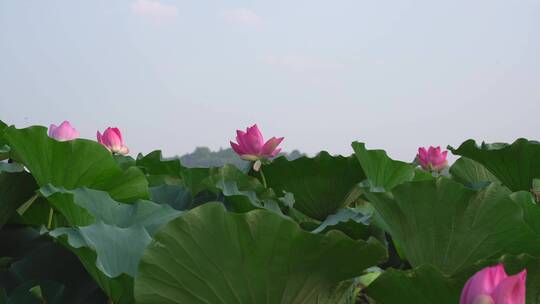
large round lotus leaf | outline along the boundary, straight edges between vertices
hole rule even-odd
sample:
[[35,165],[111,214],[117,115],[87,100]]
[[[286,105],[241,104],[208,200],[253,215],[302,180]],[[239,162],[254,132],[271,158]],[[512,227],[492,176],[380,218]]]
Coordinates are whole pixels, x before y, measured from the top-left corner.
[[68,189],[72,189],[84,186],[109,192],[113,198],[122,201],[132,201],[136,199],[148,197],[148,184],[143,174],[138,168],[132,167],[124,171],[120,168],[110,152],[98,143],[93,141],[82,139],[60,142],[48,137],[46,128],[37,126],[23,129],[17,129],[11,126],[5,129],[4,137],[8,141],[11,148],[10,157],[23,164],[29,169],[39,186],[50,184]]
[[358,160],[367,177],[370,188],[374,191],[382,192],[387,191],[404,182],[412,180],[415,176],[415,170],[413,165],[404,162],[393,160],[388,157],[387,153],[383,150],[370,150],[366,149],[365,144],[358,142],[353,142],[352,145]]
[[367,197],[376,209],[387,225],[390,233],[402,246],[408,261],[415,267],[427,264],[434,265],[446,274],[454,274],[479,260],[500,256],[506,253],[539,253],[540,245],[540,209],[533,203],[530,194],[524,192],[511,195],[506,187],[493,184],[482,190],[473,190],[447,178],[439,178],[427,181],[407,182],[397,186],[389,193],[366,193]]
[[449,171],[453,179],[460,182],[465,185],[474,188],[483,187],[490,183],[495,182],[499,182],[499,180],[483,166],[479,163],[473,160],[469,159],[465,157],[461,157],[452,165]]
[[132,204],[117,203],[105,192],[83,188],[72,190],[59,189],[51,186],[47,186],[40,189],[40,193],[47,198],[55,209],[62,213],[73,227],[62,227],[49,232],[51,236],[58,239],[77,255],[87,270],[115,303],[133,303],[133,277],[137,275],[139,260],[155,231],[165,223],[176,217],[180,216],[181,212],[173,209],[167,204],[160,205],[150,201],[140,200]]
[[190,191],[187,187],[174,185],[163,184],[163,185],[152,187],[149,188],[150,195],[150,199],[154,202],[161,204],[167,204],[177,210],[187,210],[193,208],[194,204],[192,196]]
[[[47,196],[55,207],[74,225],[83,225],[72,227],[62,227],[51,231],[50,235],[56,238],[67,234],[69,245],[74,248],[79,248],[83,247],[90,248],[97,253],[97,266],[105,274],[112,278],[124,273],[135,276],[139,259],[155,231],[165,223],[179,216],[181,212],[173,209],[168,205],[162,205],[149,201],[140,200],[132,204],[125,204],[116,202],[105,192],[84,188],[80,188],[70,191],[49,186],[39,191]],[[87,213],[83,216],[78,213],[83,210]],[[76,222],[83,217],[84,222]],[[71,206],[77,206],[76,210]]]
[[256,210],[241,214],[228,213],[221,204],[211,203],[199,207],[170,222],[158,232],[142,258],[135,284],[135,295],[137,303],[175,303],[270,304],[315,303],[317,298],[335,287],[338,282],[360,275],[367,267],[377,264],[384,258],[385,252],[380,244],[352,240],[340,232],[332,231],[325,235],[314,234],[301,230],[296,223],[267,210]]
[[339,210],[334,214],[328,216],[316,229],[312,230],[313,233],[325,233],[331,230],[337,230],[341,231],[354,239],[367,239],[370,235],[372,231],[370,226],[371,220],[371,214],[364,214],[356,210],[348,208],[344,208]]
[[434,267],[430,265],[425,265],[413,270],[403,271],[393,269],[389,269],[379,276],[366,290],[367,295],[378,303],[391,304],[402,304],[406,303],[423,304],[452,304],[459,303],[459,299],[462,287],[462,282],[451,278],[441,273]]
[[167,175],[176,177],[180,177],[182,172],[185,168],[181,164],[180,159],[164,159],[160,150],[156,150],[146,155],[139,154],[137,157],[136,164],[139,167],[147,174],[152,175]]
[[284,191],[293,193],[295,201],[294,208],[315,219],[323,220],[329,215],[333,214],[348,203],[349,194],[356,184],[366,179],[362,169],[354,157],[332,156],[326,152],[322,152],[314,158],[303,157],[290,161],[283,157],[276,158],[271,164],[262,166],[269,186],[279,195]]
[[532,181],[536,178],[540,178],[540,143],[536,141],[531,141],[522,138],[509,145],[501,143],[495,144],[487,144],[483,143],[479,147],[474,140],[469,140],[465,142],[457,149],[451,147],[447,147],[455,154],[467,157],[481,164],[485,167],[497,178],[505,185],[513,191],[521,191],[519,190],[529,191],[532,187]]

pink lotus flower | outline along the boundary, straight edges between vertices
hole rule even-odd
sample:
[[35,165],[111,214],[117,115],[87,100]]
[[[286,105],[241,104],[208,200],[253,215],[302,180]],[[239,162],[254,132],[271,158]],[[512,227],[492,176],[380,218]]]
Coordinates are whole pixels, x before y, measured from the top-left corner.
[[97,135],[97,141],[108,149],[113,153],[124,154],[124,155],[129,153],[129,150],[127,146],[125,146],[120,130],[117,128],[113,128],[109,127],[104,131],[103,136],[98,130]]
[[48,135],[50,137],[55,139],[59,141],[67,141],[75,139],[79,137],[80,135],[78,131],[72,127],[69,121],[64,121],[58,126],[54,125],[56,124],[51,124],[49,128]]
[[440,172],[443,168],[447,166],[448,163],[446,159],[448,151],[441,152],[441,147],[436,147],[430,146],[429,149],[422,147],[418,149],[417,159],[423,169],[431,171],[435,171]]
[[507,275],[502,264],[490,267],[487,267],[473,275],[467,282],[461,294],[460,304],[525,304],[526,286],[526,277],[527,271],[526,269],[516,275],[510,276]]
[[282,150],[276,147],[283,141],[283,137],[278,138],[272,137],[268,141],[264,142],[262,135],[256,124],[246,129],[246,133],[240,130],[237,130],[237,138],[236,136],[237,143],[230,142],[232,149],[243,159],[252,161],[274,157]]

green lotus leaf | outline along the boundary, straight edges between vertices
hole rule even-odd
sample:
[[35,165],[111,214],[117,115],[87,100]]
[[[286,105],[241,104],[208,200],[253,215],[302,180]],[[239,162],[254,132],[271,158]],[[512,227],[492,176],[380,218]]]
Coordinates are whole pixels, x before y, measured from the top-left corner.
[[162,156],[162,152],[157,150],[145,155],[139,154],[136,161],[136,165],[145,173],[149,182],[152,187],[158,187],[164,185],[172,185],[182,187],[186,187],[191,193],[192,199],[196,201],[197,195],[207,190],[209,186],[206,181],[211,173],[209,168],[187,168],[182,165],[179,159],[175,158],[167,159]]
[[94,188],[106,191],[115,199],[122,202],[130,202],[139,199],[146,199],[149,197],[148,188],[148,183],[141,171],[135,167],[130,167],[124,171],[116,178],[118,179],[113,178],[109,180],[103,180],[95,183],[87,188]]
[[163,184],[175,184],[182,185],[182,172],[187,168],[183,167],[179,159],[164,159],[160,150],[156,150],[146,155],[139,154],[137,157],[136,164],[146,175],[151,186],[157,186]]
[[69,246],[77,249],[83,247],[90,248],[96,251],[97,255],[96,265],[98,269],[110,278],[115,278],[125,273],[133,277],[137,276],[137,267],[146,245],[150,243],[151,238],[147,231],[143,227],[138,225],[126,228],[106,224],[101,221],[91,225],[77,228],[68,228],[64,227],[58,228],[50,232],[51,237],[58,238],[63,235],[67,236]]
[[520,215],[519,220],[520,225],[524,228],[520,230],[520,233],[516,233],[512,238],[514,243],[509,253],[516,254],[527,253],[536,256],[540,256],[540,208],[529,191],[519,191],[511,194],[507,200],[509,204],[513,204],[519,206],[522,212]]
[[490,183],[501,183],[498,179],[483,166],[479,163],[473,160],[469,159],[465,157],[461,157],[452,165],[450,169],[450,173],[453,179],[463,184],[473,188],[481,187],[485,186]]
[[161,204],[168,204],[173,208],[177,210],[188,210],[194,208],[194,202],[189,189],[184,186],[169,185],[166,184],[162,185],[149,188],[150,195],[150,199],[154,202]]
[[7,128],[7,125],[3,122],[0,119],[0,161],[5,159],[8,158],[10,149],[8,145],[8,143],[5,139],[3,134],[5,129]]
[[173,209],[167,204],[162,205],[149,201],[140,200],[132,204],[125,204],[114,201],[106,192],[83,188],[68,190],[48,186],[40,189],[41,194],[47,197],[53,206],[64,215],[73,227],[60,227],[48,233],[53,237],[59,239],[76,254],[89,272],[103,289],[112,298],[117,300],[113,303],[132,303],[132,289],[133,279],[137,274],[137,268],[141,257],[147,245],[151,242],[152,236],[163,224],[179,216],[181,212]]
[[211,173],[218,169],[204,168],[185,168],[181,174],[182,178],[183,185],[187,187],[187,188],[191,190],[192,196],[195,196],[200,193],[208,189],[207,179],[208,179]]
[[137,157],[136,164],[138,166],[147,174],[158,175],[167,175],[180,177],[181,172],[185,169],[182,165],[179,159],[164,159],[160,150],[156,150],[146,155],[139,154]]
[[367,239],[370,235],[370,229],[371,217],[355,210],[347,208],[343,208],[338,210],[335,214],[330,215],[321,223],[322,224],[311,232],[316,233],[325,233],[331,230],[337,230],[341,231],[353,239]]
[[[393,160],[388,157],[387,153],[383,150],[367,150],[364,143],[358,142],[353,142],[352,145],[356,156],[367,177],[369,186],[371,191],[377,191],[382,192],[389,191],[399,184],[415,179],[415,169],[413,165],[404,162]],[[429,175],[421,172],[419,179],[429,179]]]
[[38,126],[21,129],[10,127],[5,129],[4,136],[11,148],[10,156],[18,162],[26,166],[32,174],[40,187],[49,184],[68,189],[72,189],[83,186],[95,189],[107,191],[116,199],[122,201],[131,201],[141,198],[148,198],[147,180],[138,168],[132,167],[124,171],[119,166],[109,151],[96,142],[83,139],[61,142],[55,140],[48,137],[46,128]]
[[362,169],[354,157],[333,156],[323,151],[313,158],[303,157],[290,161],[283,157],[276,158],[268,165],[263,165],[263,169],[269,187],[279,194],[286,192],[293,193],[295,202],[294,208],[311,217],[321,221],[356,199],[360,195],[360,191],[355,191],[354,186],[366,178]]
[[[412,180],[410,181],[416,181],[431,180],[435,177],[434,174],[430,172],[420,168],[415,168],[414,172],[414,176]],[[444,171],[448,169],[444,169],[441,175],[447,176],[447,174],[444,174]]]
[[510,144],[505,144],[501,143],[491,144],[482,143],[479,147],[474,140],[469,140],[463,143],[460,147],[456,149],[448,147],[454,154],[463,156],[473,160],[481,164],[491,172],[496,178],[513,191],[529,191],[532,187],[532,181],[536,178],[540,178],[540,143],[536,141],[531,141],[521,138]]
[[4,160],[9,158],[9,153],[11,149],[10,148],[7,144],[1,144],[0,142],[0,161]]
[[358,283],[356,279],[351,280],[343,281],[337,284],[335,287],[328,289],[328,291],[319,295],[314,303],[321,304],[357,304],[357,291],[356,287]]
[[434,265],[445,274],[454,274],[479,260],[500,256],[505,253],[540,253],[540,209],[530,201],[532,198],[530,194],[524,193],[530,200],[525,202],[521,196],[510,196],[507,188],[493,183],[481,190],[473,190],[445,177],[427,181],[407,182],[397,186],[389,193],[380,193],[366,192],[366,196],[384,220],[391,235],[402,247],[408,260],[414,268],[428,263]]
[[154,240],[147,248],[140,264],[139,275],[135,281],[135,296],[137,303],[194,303],[273,303],[314,303],[319,296],[326,294],[340,282],[361,275],[366,268],[382,261],[386,252],[379,243],[352,240],[340,232],[332,231],[324,235],[314,234],[301,230],[296,223],[269,211],[260,209],[241,214],[227,213],[222,204],[212,203],[203,205],[188,212],[164,226],[155,236]]
[[126,204],[117,202],[112,199],[107,192],[83,188],[78,188],[74,190],[66,190],[49,185],[39,190],[41,194],[49,199],[55,207],[62,211],[68,204],[76,206],[85,210],[90,217],[90,221],[82,222],[78,222],[66,212],[65,217],[71,221],[71,225],[85,226],[100,222],[121,228],[128,228],[137,226],[141,226],[151,235],[163,224],[180,215],[182,212],[172,209],[170,206],[157,204],[151,201],[140,200],[132,204]]
[[4,162],[0,162],[0,173],[4,172],[11,173],[23,172],[24,170],[24,166],[18,163],[12,163]]
[[217,193],[222,194],[226,199],[227,203],[229,203],[236,212],[246,212],[258,208],[263,208],[281,214],[278,199],[273,191],[264,187],[258,179],[247,175],[242,171],[233,165],[226,165],[220,168],[210,168],[208,176],[204,181],[208,189],[212,190]]
[[367,295],[378,303],[391,304],[401,304],[405,303],[424,304],[452,304],[459,303],[461,291],[464,284],[460,281],[443,274],[431,265],[424,265],[412,270],[404,271],[393,269],[389,269],[382,273],[366,290]]
[[126,155],[122,155],[116,154],[113,156],[115,160],[121,169],[125,171],[126,170],[134,166],[136,166],[136,160],[130,156]]
[[505,255],[501,257],[479,261],[467,268],[452,276],[445,275],[431,265],[424,265],[414,269],[404,271],[393,269],[388,269],[380,276],[366,289],[366,293],[378,303],[396,304],[401,303],[419,303],[423,304],[440,303],[458,303],[461,292],[468,279],[483,268],[501,263],[504,264],[505,270],[508,275],[514,275],[527,268],[526,303],[536,304],[540,303],[540,258],[525,254]]

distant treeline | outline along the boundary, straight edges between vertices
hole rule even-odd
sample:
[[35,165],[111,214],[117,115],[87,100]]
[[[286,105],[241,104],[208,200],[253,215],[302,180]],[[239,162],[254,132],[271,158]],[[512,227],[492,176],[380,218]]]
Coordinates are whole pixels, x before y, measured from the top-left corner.
[[[231,148],[221,149],[218,151],[212,151],[207,147],[197,147],[194,152],[177,157],[185,167],[218,167],[227,164],[232,164],[241,169],[245,168],[247,166],[248,162],[241,159],[239,157]],[[298,150],[294,150],[289,153],[281,153],[278,155],[287,157],[291,161],[305,155]]]

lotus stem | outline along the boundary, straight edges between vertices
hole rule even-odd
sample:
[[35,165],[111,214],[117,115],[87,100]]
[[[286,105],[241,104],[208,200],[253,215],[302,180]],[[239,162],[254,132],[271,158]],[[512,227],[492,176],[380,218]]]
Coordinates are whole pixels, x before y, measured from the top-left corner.
[[52,207],[50,207],[48,220],[47,229],[50,230],[52,226],[52,222],[54,211]]
[[265,188],[267,188],[267,184],[265,176],[263,172],[262,165],[260,169],[259,168],[259,173],[261,177],[262,181],[263,184]]

